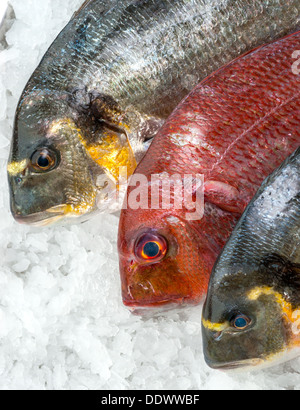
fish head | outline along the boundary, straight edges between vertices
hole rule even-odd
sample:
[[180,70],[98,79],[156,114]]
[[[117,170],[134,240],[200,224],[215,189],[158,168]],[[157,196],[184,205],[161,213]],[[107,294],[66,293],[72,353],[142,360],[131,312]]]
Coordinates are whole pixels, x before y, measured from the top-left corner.
[[272,281],[266,282],[266,271],[255,267],[232,267],[230,271],[217,265],[219,270],[217,275],[213,272],[203,312],[202,324],[204,353],[207,364],[212,368],[221,370],[261,368],[269,367],[293,357],[299,353],[298,349],[299,343],[296,335],[300,333],[297,327],[297,318],[299,323],[300,314],[291,303],[286,288],[280,288]]
[[82,221],[88,218],[89,214],[96,211],[105,212],[118,210],[118,192],[123,180],[132,174],[136,167],[136,159],[126,131],[130,126],[119,122],[111,116],[115,109],[109,97],[95,98],[90,94],[80,90],[68,95],[37,89],[30,81],[22,96],[17,109],[11,153],[8,165],[8,174],[11,196],[11,208],[13,215],[18,222],[39,225],[47,225],[57,221],[65,221],[78,218]]
[[142,313],[146,308],[158,309],[181,306],[187,302],[191,304],[199,303],[199,295],[202,295],[207,286],[206,276],[200,271],[205,268],[205,251],[201,247],[201,241],[199,241],[198,234],[190,223],[182,217],[180,213],[158,210],[141,210],[123,209],[120,220],[118,249],[119,247],[120,270],[122,285],[123,303],[137,313]]
[[42,94],[27,95],[20,103],[16,115],[11,152],[8,164],[8,178],[9,182],[12,214],[18,222],[37,225],[46,225],[66,217],[83,215],[95,208],[96,187],[91,172],[93,164],[80,141],[81,133],[68,113],[61,117],[59,116],[63,102],[61,101],[47,98]]

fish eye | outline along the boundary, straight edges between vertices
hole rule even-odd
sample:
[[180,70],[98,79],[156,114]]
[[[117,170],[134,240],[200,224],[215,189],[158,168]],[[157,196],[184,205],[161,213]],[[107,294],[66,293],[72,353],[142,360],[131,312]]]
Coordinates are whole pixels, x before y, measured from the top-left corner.
[[240,314],[232,319],[231,323],[234,328],[238,330],[245,330],[251,323],[251,319],[244,315]]
[[138,259],[145,261],[159,261],[163,259],[167,253],[168,247],[166,239],[159,235],[149,234],[145,234],[139,238],[135,246],[135,253]]
[[31,158],[31,162],[32,166],[36,171],[40,172],[44,172],[49,171],[55,168],[57,164],[58,160],[57,161],[57,156],[54,152],[47,148],[42,148],[44,149],[39,149],[34,152]]

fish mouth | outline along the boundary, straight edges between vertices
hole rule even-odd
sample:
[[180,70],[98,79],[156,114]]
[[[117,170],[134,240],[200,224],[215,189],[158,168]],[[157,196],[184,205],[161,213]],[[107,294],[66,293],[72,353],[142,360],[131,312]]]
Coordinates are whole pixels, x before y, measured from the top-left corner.
[[91,207],[85,206],[74,207],[71,205],[63,204],[54,206],[44,211],[34,213],[25,215],[20,212],[14,211],[13,207],[11,207],[13,216],[16,221],[21,224],[31,225],[29,226],[43,227],[56,224],[58,222],[64,221],[62,223],[67,225],[76,218],[77,223],[82,223],[86,222],[89,218],[89,213],[95,210]]
[[221,363],[216,362],[212,360],[205,355],[205,360],[208,366],[213,369],[222,371],[231,372],[235,372],[263,370],[285,363],[296,358],[300,356],[300,350],[299,345],[295,347],[285,348],[278,352],[275,352],[264,357],[248,359],[233,362]]
[[37,227],[43,227],[47,226],[52,225],[59,221],[65,217],[65,214],[62,212],[52,212],[49,210],[45,211],[32,214],[27,215],[13,214],[14,219],[19,223]]
[[249,370],[247,369],[253,368],[260,367],[264,365],[265,361],[262,359],[256,358],[258,359],[249,359],[240,361],[224,363],[216,363],[211,361],[206,358],[206,363],[207,361],[208,366],[215,370],[228,371]]
[[134,314],[140,316],[144,316],[148,314],[154,314],[161,313],[172,310],[176,309],[180,309],[186,307],[188,303],[185,303],[185,298],[175,298],[173,299],[167,299],[158,301],[150,302],[145,302],[141,303],[135,300],[131,300],[123,299],[123,304]]

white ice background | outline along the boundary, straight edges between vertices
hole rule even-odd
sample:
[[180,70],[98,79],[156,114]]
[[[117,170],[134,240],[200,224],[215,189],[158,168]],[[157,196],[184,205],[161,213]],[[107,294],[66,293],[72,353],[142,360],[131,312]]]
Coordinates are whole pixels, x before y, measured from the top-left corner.
[[[59,227],[39,229],[18,225],[10,214],[6,168],[15,109],[24,86],[48,47],[83,0],[10,0],[16,15],[16,20],[6,36],[8,48],[0,51],[0,389],[222,389],[226,390],[255,389],[300,389],[300,361],[296,360],[272,369],[250,373],[229,374],[211,370],[205,364],[202,353],[201,334],[201,306],[177,311],[169,311],[158,317],[144,318],[132,315],[121,303],[116,241],[117,237],[118,219],[114,215],[98,216],[86,224],[67,228]],[[7,0],[0,0],[1,5]]]

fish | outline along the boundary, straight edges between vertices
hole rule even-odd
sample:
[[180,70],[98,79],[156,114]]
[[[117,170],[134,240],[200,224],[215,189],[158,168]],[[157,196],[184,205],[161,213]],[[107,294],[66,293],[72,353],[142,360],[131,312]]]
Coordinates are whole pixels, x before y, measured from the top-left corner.
[[300,338],[300,192],[300,148],[282,164],[263,184],[249,205],[231,236],[212,272],[206,301],[203,310],[202,326],[204,352],[207,364],[214,369],[224,370],[269,367],[299,355]]
[[8,178],[10,190],[10,205],[12,213],[17,222],[38,226],[43,226],[55,223],[70,223],[83,222],[96,212],[113,212],[121,208],[122,189],[149,147],[153,138],[180,101],[205,77],[226,63],[257,46],[265,44],[297,30],[300,22],[300,0],[221,0],[86,0],[52,44],[29,80],[20,98],[16,111],[10,157],[8,161]]
[[[120,219],[118,244],[123,303],[136,313],[142,313],[147,308],[160,309],[199,304],[206,294],[210,275],[216,261],[242,214],[265,178],[300,146],[300,104],[299,100],[300,78],[295,65],[295,52],[300,47],[300,31],[271,44],[261,47],[237,59],[222,68],[198,85],[175,110],[158,133],[144,158],[131,178]],[[185,202],[177,187],[178,179],[184,182],[186,175],[192,179],[185,190],[191,194],[190,201]],[[167,192],[163,181],[174,181]],[[171,200],[164,205],[164,196],[170,195]],[[157,179],[161,181],[157,192]],[[152,206],[154,193],[156,198]]]

